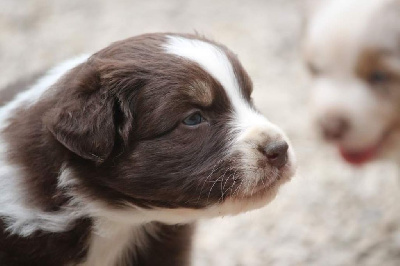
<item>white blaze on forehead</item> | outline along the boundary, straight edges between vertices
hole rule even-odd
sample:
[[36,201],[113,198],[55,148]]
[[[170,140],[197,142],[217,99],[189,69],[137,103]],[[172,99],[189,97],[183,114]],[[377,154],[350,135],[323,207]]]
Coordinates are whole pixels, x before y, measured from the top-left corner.
[[181,37],[169,36],[165,48],[168,53],[177,55],[188,59],[197,63],[222,85],[227,92],[231,100],[240,100],[240,89],[231,64],[225,53],[218,47],[207,42],[195,39],[189,39]]
[[223,86],[233,106],[235,112],[234,117],[234,125],[235,129],[242,130],[253,126],[268,125],[269,127],[273,125],[268,122],[267,119],[252,109],[242,95],[240,86],[233,69],[231,62],[223,50],[217,46],[207,42],[195,39],[188,39],[183,37],[169,36],[167,42],[164,46],[167,53],[174,54],[190,60],[198,64]]

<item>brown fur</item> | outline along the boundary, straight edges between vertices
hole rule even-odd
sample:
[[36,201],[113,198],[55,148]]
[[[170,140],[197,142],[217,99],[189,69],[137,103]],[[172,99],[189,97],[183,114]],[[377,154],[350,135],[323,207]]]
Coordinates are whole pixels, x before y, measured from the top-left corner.
[[[160,47],[166,37],[162,34],[140,36],[115,43],[95,54],[86,62],[73,69],[54,85],[41,100],[29,108],[18,110],[13,116],[11,123],[3,132],[10,147],[9,159],[25,171],[26,203],[47,212],[54,212],[63,208],[69,202],[72,193],[82,195],[87,199],[99,200],[113,208],[123,208],[125,202],[145,208],[203,208],[223,200],[234,192],[237,186],[233,180],[226,180],[224,185],[229,189],[224,192],[218,186],[213,186],[221,174],[236,171],[235,159],[220,161],[221,155],[227,148],[228,121],[232,108],[221,84],[197,65],[187,60],[163,53]],[[70,231],[62,233],[39,232],[28,238],[7,235],[4,231],[0,237],[0,261],[2,265],[63,265],[80,261],[85,257],[92,222],[90,216],[71,225]],[[137,265],[187,265],[192,225],[172,226],[157,224],[161,232],[159,238],[151,240],[149,253],[140,253],[136,259]],[[224,47],[219,46],[228,54],[240,83],[245,99],[250,100],[251,82],[234,55]],[[57,187],[57,180],[63,165],[67,165],[79,181],[79,185],[61,189]],[[197,126],[195,130],[180,123],[193,109],[201,109],[208,121]],[[187,93],[182,93],[182,88],[193,88]],[[211,182],[204,182],[208,176]],[[197,37],[186,35],[189,39]],[[218,165],[217,171],[212,171]]]

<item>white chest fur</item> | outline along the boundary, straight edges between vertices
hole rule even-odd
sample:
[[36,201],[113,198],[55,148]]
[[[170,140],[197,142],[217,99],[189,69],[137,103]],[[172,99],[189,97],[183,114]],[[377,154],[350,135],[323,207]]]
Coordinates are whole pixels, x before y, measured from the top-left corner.
[[122,224],[103,219],[99,219],[96,223],[89,241],[89,247],[86,259],[80,266],[111,266],[118,265],[125,260],[131,259],[135,257],[137,251],[141,251],[146,248],[149,231],[153,227],[150,225],[142,225]]

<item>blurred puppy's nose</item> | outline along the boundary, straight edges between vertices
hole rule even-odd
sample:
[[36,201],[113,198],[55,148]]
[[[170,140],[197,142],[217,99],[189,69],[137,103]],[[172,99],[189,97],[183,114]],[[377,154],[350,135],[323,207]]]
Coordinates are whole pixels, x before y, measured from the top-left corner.
[[342,139],[348,131],[350,126],[348,121],[346,119],[339,117],[330,117],[332,118],[327,118],[319,120],[319,125],[321,129],[323,137],[327,140],[329,140],[333,141]]
[[273,142],[268,144],[264,149],[264,153],[267,158],[269,163],[273,166],[277,168],[281,168],[286,164],[288,159],[287,152],[289,147],[287,143],[284,141],[276,141],[278,142]]

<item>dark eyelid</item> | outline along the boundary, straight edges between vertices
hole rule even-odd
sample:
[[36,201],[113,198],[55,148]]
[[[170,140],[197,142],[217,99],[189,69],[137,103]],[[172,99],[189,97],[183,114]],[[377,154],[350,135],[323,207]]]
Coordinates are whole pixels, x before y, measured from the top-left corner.
[[386,71],[382,70],[375,70],[371,72],[370,72],[368,76],[367,77],[367,81],[371,84],[375,85],[376,84],[382,84],[387,82],[391,79],[390,75],[391,74]]
[[206,121],[207,121],[199,110],[197,110],[190,113],[190,114],[185,117],[182,121],[183,124],[190,127],[196,126],[205,122]]

